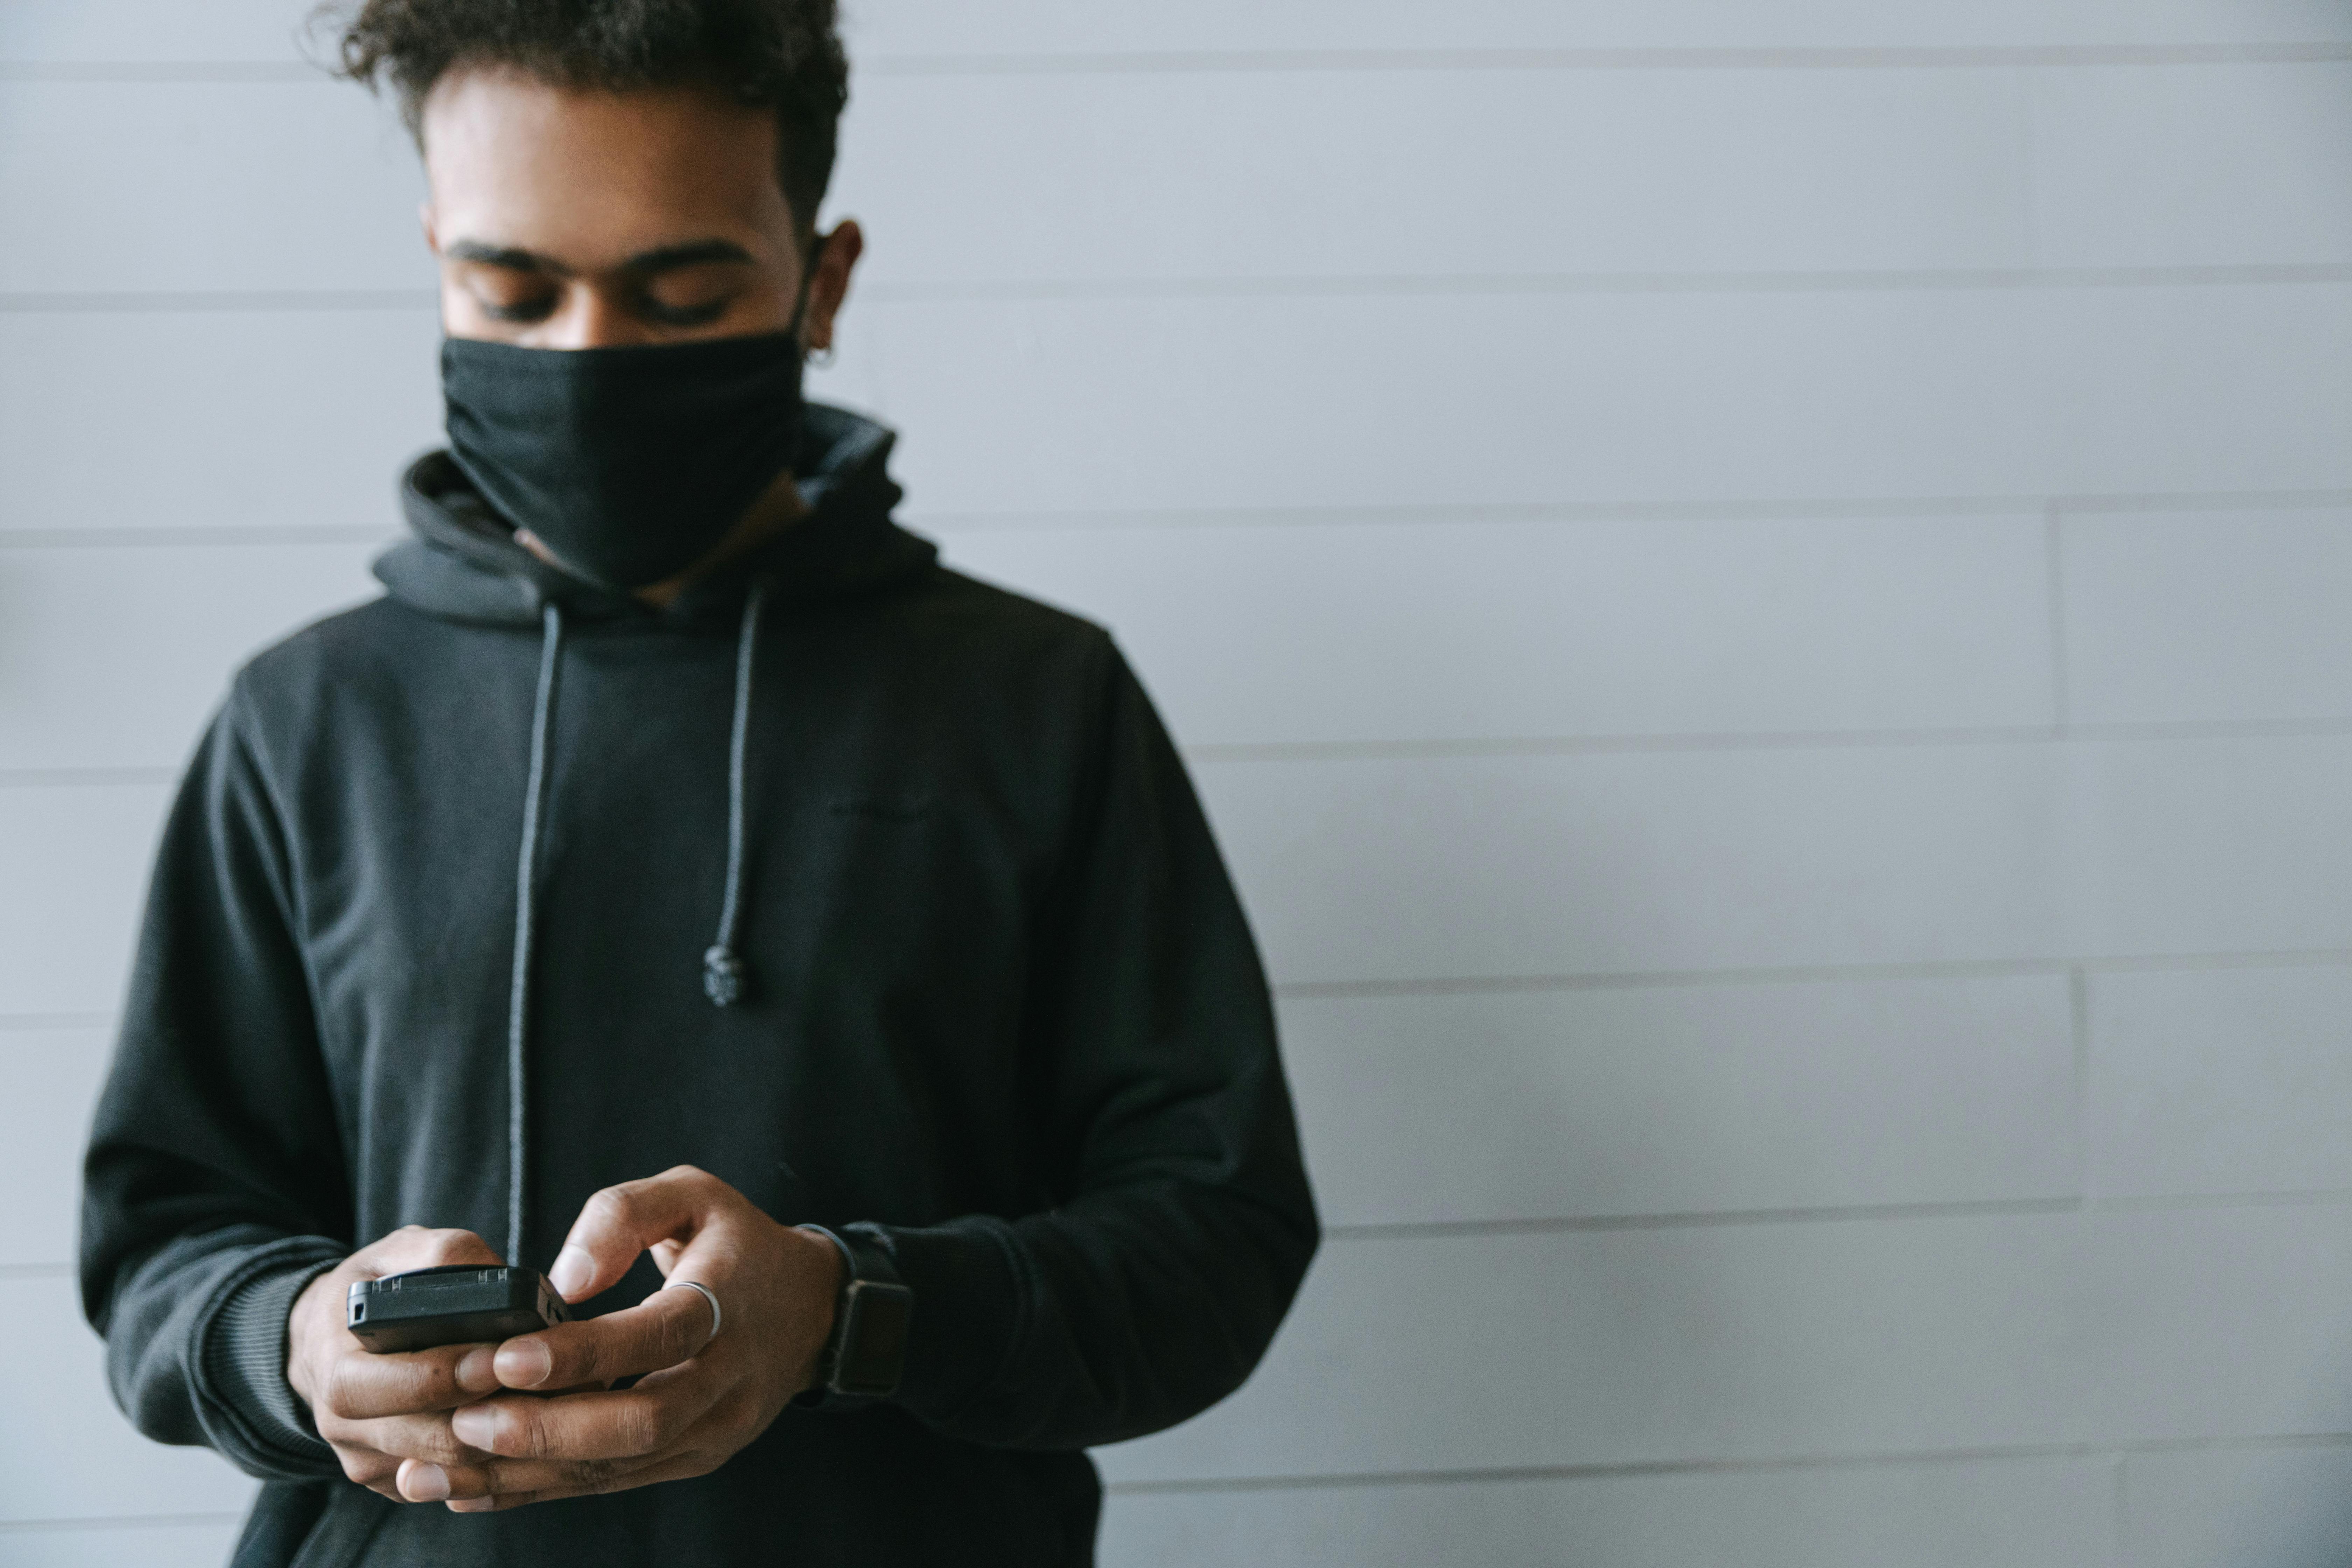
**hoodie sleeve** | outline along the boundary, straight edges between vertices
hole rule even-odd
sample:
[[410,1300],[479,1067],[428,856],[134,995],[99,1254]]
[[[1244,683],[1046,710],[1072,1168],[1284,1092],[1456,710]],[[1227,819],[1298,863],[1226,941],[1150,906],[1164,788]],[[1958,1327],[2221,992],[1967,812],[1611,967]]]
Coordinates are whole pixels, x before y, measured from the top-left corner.
[[100,1101],[85,1167],[79,1277],[86,1316],[104,1338],[113,1396],[144,1435],[167,1443],[209,1445],[255,1476],[291,1480],[340,1474],[331,1452],[313,1435],[284,1380],[286,1313],[304,1281],[348,1253],[352,1209],[337,1120],[319,1051],[310,990],[298,942],[286,840],[232,699],[202,742],[165,825],[110,1077]]
[[1181,761],[1133,675],[1107,644],[1092,786],[1085,792],[1058,891],[1044,915],[1029,1039],[1057,1193],[1050,1210],[1020,1217],[973,1216],[923,1228],[876,1226],[917,1299],[898,1403],[942,1434],[996,1447],[1066,1449],[1140,1436],[1192,1416],[1238,1387],[1263,1354],[1298,1287],[1319,1237],[1276,1042],[1270,999],[1251,934]]

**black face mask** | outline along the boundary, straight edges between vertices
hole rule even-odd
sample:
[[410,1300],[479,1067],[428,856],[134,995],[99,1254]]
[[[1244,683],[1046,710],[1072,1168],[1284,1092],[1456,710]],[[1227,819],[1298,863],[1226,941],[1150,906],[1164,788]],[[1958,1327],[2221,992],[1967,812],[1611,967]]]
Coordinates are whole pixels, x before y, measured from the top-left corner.
[[611,588],[632,589],[673,577],[713,550],[793,459],[802,422],[802,352],[795,334],[779,333],[666,345],[546,351],[465,338],[445,340],[441,355],[447,432],[456,463],[490,506],[509,522],[532,531],[569,569]]

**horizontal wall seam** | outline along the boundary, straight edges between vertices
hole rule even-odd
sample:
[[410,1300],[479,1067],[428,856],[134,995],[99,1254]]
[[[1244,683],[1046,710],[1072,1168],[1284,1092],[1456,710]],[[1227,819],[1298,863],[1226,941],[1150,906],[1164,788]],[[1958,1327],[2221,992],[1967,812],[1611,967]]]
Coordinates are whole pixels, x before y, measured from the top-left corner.
[[402,289],[258,289],[35,291],[0,291],[0,314],[278,313],[404,310],[430,312],[437,309],[438,293],[430,288]]
[[[2289,511],[2352,509],[2352,489],[2047,495],[1713,499],[1666,501],[1612,500],[1516,503],[1168,509],[1116,510],[901,513],[901,523],[934,534],[1171,529],[1259,529],[1357,526],[1473,526],[1502,524],[1647,521],[1907,521],[1971,517],[2158,515],[2232,510]],[[384,524],[295,525],[0,528],[0,548],[55,549],[362,542],[397,537],[398,530]]]
[[[945,303],[1039,303],[1210,300],[1688,294],[1883,293],[1978,291],[2089,291],[2180,288],[2336,286],[2352,281],[2352,263],[2317,262],[2020,268],[1888,268],[1501,274],[1211,277],[1139,279],[879,281],[861,286],[860,298],[868,309]],[[432,310],[438,300],[432,288],[395,289],[125,290],[16,290],[0,292],[0,314],[297,313],[302,312]]]
[[62,550],[134,548],[231,548],[350,544],[375,542],[390,543],[404,536],[394,524],[341,525],[194,525],[184,527],[102,527],[80,529],[0,529],[0,549]]
[[[2176,743],[2352,737],[2352,717],[2286,721],[2116,723],[1900,731],[1740,732],[1612,736],[1288,742],[1186,743],[1179,749],[1196,766],[1305,765],[1336,763],[1535,759],[1585,756],[1907,750],[1919,748],[2048,747],[2108,743]],[[0,789],[141,785],[173,782],[180,771],[167,764],[0,769]],[[1518,979],[1504,976],[1496,984],[1516,984]]]
[[2352,1447],[2352,1433],[2313,1433],[2064,1444],[2020,1444],[1963,1448],[1889,1451],[1835,1455],[1622,1462],[1571,1466],[1479,1468],[1108,1483],[1105,1490],[1117,1496],[1474,1484],[1937,1466],[2007,1461],[2117,1458],[2192,1452],[2271,1451]]
[[1843,1205],[1768,1210],[1733,1210],[1517,1218],[1325,1225],[1322,1233],[1327,1243],[1370,1242],[1699,1229],[1726,1229],[1849,1223],[2053,1215],[2086,1212],[2086,1201],[2078,1195],[2038,1199],[1970,1200],[1890,1205]]
[[[2330,63],[2352,59],[2352,41],[2284,41],[2267,43],[2145,45],[2112,44],[1985,46],[1664,46],[1605,47],[1362,48],[909,53],[861,56],[853,62],[858,75],[905,78],[973,76],[1501,71],[1831,70],[2196,66]],[[326,65],[299,58],[194,61],[0,60],[0,80],[50,82],[231,84],[313,84],[331,79]]]
[[2095,1199],[2078,1195],[2042,1198],[1966,1200],[1901,1204],[1853,1204],[1765,1210],[1734,1210],[1327,1225],[1324,1239],[1332,1244],[1431,1239],[1745,1228],[2078,1215],[2227,1212],[2253,1209],[2336,1207],[2352,1205],[2352,1187],[2305,1191],[2185,1194]]
[[1668,989],[1886,981],[2066,976],[2075,967],[2091,973],[2184,973],[2225,970],[2352,966],[2352,948],[2209,953],[2120,954],[1815,965],[1729,967],[1717,969],[1478,976],[1444,976],[1275,983],[1275,994],[1286,1000],[1302,1001],[1394,996]]
[[2352,280],[2352,264],[2316,262],[2019,268],[1883,268],[1662,272],[1648,271],[1426,275],[1389,275],[877,282],[861,288],[862,298],[873,304],[1255,297],[1285,298],[1696,293],[1883,292],[2053,289],[2061,290],[2345,283]]
[[[2166,1194],[2126,1199],[2093,1199],[2078,1196],[1893,1204],[1857,1204],[1763,1210],[1728,1210],[1329,1225],[1322,1230],[1326,1244],[1335,1245],[1444,1239],[1506,1238],[1545,1236],[1913,1223],[1927,1221],[2157,1213],[2189,1214],[2266,1209],[2352,1206],[2352,1187],[2305,1191]],[[68,1277],[74,1266],[65,1261],[0,1263],[0,1280]]]
[[2327,63],[2352,59],[2352,41],[2310,41],[2260,44],[2006,46],[1639,47],[1561,48],[1081,51],[987,54],[959,53],[879,55],[856,62],[856,68],[871,75],[898,77],[1065,74],[1430,71],[1813,70],[2124,67]]
[[2273,721],[2173,721],[1897,730],[1665,733],[1650,735],[1540,736],[1445,739],[1187,743],[1181,748],[1186,757],[1198,763],[1304,763],[1779,751],[1804,752],[2116,742],[2319,738],[2352,735],[2352,715]]
[[243,1510],[232,1511],[159,1514],[132,1514],[0,1521],[0,1534],[131,1528],[164,1528],[240,1523],[246,1516]]
[[[1290,1002],[1486,994],[1534,994],[1598,991],[1639,991],[1975,979],[2063,978],[2078,968],[2089,974],[2180,973],[2257,970],[2352,967],[2352,948],[2194,953],[2112,954],[2095,957],[2051,957],[1637,972],[1478,976],[1440,976],[1312,982],[1277,981],[1271,987],[1276,997]],[[0,1015],[0,1031],[111,1026],[115,1016],[110,1011]],[[149,770],[142,776],[115,782],[136,784],[169,783],[175,775],[171,770]],[[12,777],[0,773],[0,788]]]
[[900,514],[899,521],[934,533],[1157,529],[1623,521],[1748,521],[2045,516],[2168,514],[2221,510],[2300,510],[2352,508],[2352,489],[2314,489],[1915,496],[1724,497],[1646,500],[1625,498],[1571,501],[1217,507],[1178,509],[1086,509],[1072,510],[928,511],[916,508]]

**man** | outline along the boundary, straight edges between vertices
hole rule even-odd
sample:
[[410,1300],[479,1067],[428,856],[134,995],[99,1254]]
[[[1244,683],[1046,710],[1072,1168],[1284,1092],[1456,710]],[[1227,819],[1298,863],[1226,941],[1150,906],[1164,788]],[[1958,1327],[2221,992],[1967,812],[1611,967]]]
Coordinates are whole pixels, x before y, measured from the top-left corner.
[[[1135,681],[1099,629],[954,574],[892,521],[885,431],[799,397],[803,355],[827,349],[863,242],[854,223],[815,234],[846,77],[825,0],[368,0],[347,23],[345,69],[399,91],[430,176],[425,232],[441,264],[450,450],[420,459],[402,482],[414,537],[378,564],[390,596],[300,632],[245,668],[198,752],[164,833],[117,1059],[88,1154],[80,1279],[119,1400],[151,1436],[210,1445],[268,1482],[239,1548],[240,1563],[1082,1563],[1091,1560],[1099,1484],[1082,1449],[1181,1421],[1239,1385],[1285,1313],[1318,1238],[1255,949],[1180,763]],[[493,1345],[370,1354],[344,1327],[353,1282],[425,1267],[505,1260],[545,1270],[581,1319]],[[846,1309],[911,1296],[911,1319]]]

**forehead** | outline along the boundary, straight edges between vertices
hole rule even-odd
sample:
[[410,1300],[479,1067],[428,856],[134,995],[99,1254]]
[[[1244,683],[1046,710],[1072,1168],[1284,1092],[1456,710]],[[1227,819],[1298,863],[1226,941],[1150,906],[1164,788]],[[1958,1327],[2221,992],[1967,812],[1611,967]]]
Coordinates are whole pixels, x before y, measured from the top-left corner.
[[590,268],[688,237],[726,237],[760,251],[789,241],[793,224],[778,178],[776,118],[765,109],[737,104],[704,88],[671,87],[619,92],[567,88],[505,69],[459,69],[437,81],[422,108],[421,129],[436,229],[445,241],[466,238],[525,248]]

